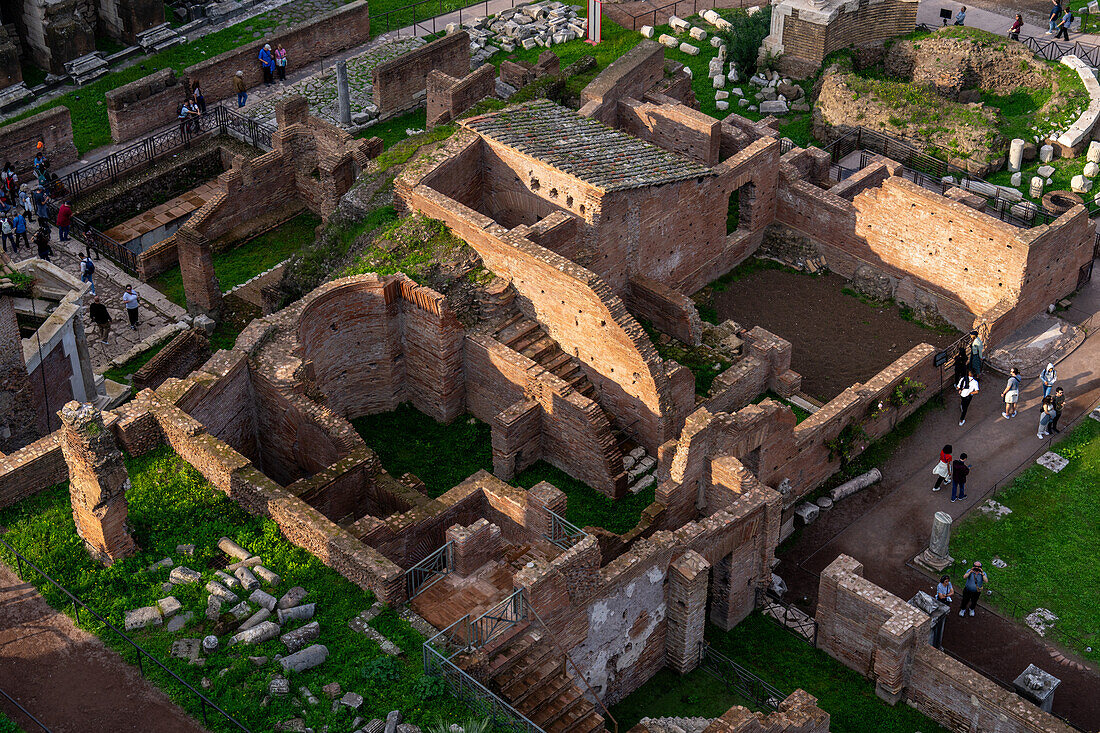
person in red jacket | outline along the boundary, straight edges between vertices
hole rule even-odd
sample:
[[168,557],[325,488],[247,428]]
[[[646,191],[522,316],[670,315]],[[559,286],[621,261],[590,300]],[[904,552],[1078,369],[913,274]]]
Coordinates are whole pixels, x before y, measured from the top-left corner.
[[68,203],[64,202],[59,206],[57,217],[57,223],[60,241],[68,241],[72,217],[72,210]]

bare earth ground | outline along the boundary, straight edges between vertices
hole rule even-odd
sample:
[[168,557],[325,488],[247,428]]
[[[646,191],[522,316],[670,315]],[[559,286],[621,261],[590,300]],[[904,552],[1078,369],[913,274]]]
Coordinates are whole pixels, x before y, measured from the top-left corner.
[[856,382],[865,382],[916,345],[925,342],[941,348],[952,343],[957,336],[940,333],[903,319],[895,307],[876,308],[841,292],[846,279],[834,274],[811,276],[776,270],[762,270],[731,283],[728,290],[714,295],[719,320],[731,319],[748,328],[758,325],[793,343],[792,369],[803,376],[803,392],[820,400],[828,401]]
[[[90,731],[109,731],[113,733],[201,733],[205,729],[141,676],[137,668],[124,662],[119,655],[104,646],[97,638],[75,626],[72,619],[50,607],[32,585],[23,581],[6,565],[0,563],[0,686],[55,733],[86,733]],[[0,706],[8,716],[28,730],[38,728],[5,700]]]

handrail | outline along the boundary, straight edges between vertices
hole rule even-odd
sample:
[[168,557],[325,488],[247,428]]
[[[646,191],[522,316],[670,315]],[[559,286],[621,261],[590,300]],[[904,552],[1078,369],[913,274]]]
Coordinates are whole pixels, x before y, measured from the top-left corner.
[[46,733],[52,733],[52,731],[36,717],[25,708],[21,704],[0,687],[0,694],[18,709],[22,714],[28,718]]
[[[505,713],[520,721],[524,724],[527,733],[546,733],[543,729],[517,710],[510,704],[494,693],[451,661],[451,657],[445,657],[437,650],[432,647],[429,642],[424,642],[423,647],[424,670],[426,675],[431,673],[432,660],[439,665],[441,674],[446,675],[446,671],[450,671],[458,676],[459,680],[471,688],[477,695],[471,695],[474,699],[468,700],[468,704],[475,705],[484,700],[488,700],[490,707],[489,714],[492,721],[496,723],[496,708],[498,707]],[[461,696],[456,692],[456,697]]]
[[[542,628],[545,629],[554,645],[564,658],[563,671],[565,664],[572,664],[578,678],[579,678],[587,691],[604,712],[604,717],[612,723],[614,733],[618,733],[618,723],[600,698],[592,689],[575,663],[559,642],[555,634],[543,620],[533,605],[528,602],[527,606],[531,613]],[[524,589],[520,589],[521,594]]]
[[17,574],[22,578],[22,564],[26,563],[73,602],[76,619],[79,624],[79,611],[81,607],[114,632],[138,652],[138,667],[144,676],[144,671],[141,661],[143,655],[198,697],[201,703],[202,716],[204,725],[208,725],[206,711],[207,705],[219,713],[228,721],[246,733],[251,733],[251,731],[216,704],[167,667],[128,636],[58,583],[44,571],[20,553],[1,536],[0,541],[18,560]]
[[[721,679],[728,685],[733,685],[743,695],[762,707],[778,710],[779,704],[788,696],[756,674],[736,662],[731,658],[715,649],[705,640],[699,640],[699,661],[704,671],[714,676],[721,674]],[[720,664],[734,673],[734,679],[731,679],[718,668]],[[762,691],[767,697],[758,694],[758,690]],[[708,657],[712,660],[708,667],[707,662]],[[746,684],[746,680],[752,684]]]

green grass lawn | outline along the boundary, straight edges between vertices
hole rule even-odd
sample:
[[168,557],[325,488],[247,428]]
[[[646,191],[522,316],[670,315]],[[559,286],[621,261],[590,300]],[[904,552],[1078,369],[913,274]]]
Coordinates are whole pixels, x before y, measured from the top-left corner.
[[[831,714],[831,730],[840,733],[934,733],[945,731],[924,715],[903,704],[891,707],[874,695],[874,684],[758,613],[754,613],[728,633],[708,625],[707,640],[713,647],[788,695],[799,687],[817,698],[819,706]],[[700,669],[682,677],[665,670],[611,709],[622,730],[627,730],[643,717],[682,716],[719,716],[735,704],[750,707],[746,700]]]
[[159,345],[144,352],[134,357],[121,366],[111,368],[104,372],[105,378],[122,384],[130,383],[132,375],[147,363],[162,349],[171,341],[167,340]]
[[634,495],[629,494],[617,500],[612,499],[606,495],[573,478],[560,469],[544,461],[540,461],[516,476],[515,484],[524,488],[529,488],[545,480],[567,494],[568,501],[565,519],[580,527],[592,526],[601,527],[617,533],[627,533],[639,523],[642,511],[654,501],[655,488],[651,487]]
[[[321,220],[311,212],[305,212],[268,231],[232,248],[214,254],[214,268],[223,292],[243,283],[288,258],[304,246],[313,242],[315,229]],[[173,302],[182,307],[186,307],[181,271],[178,266],[151,279],[149,283]]]
[[[359,714],[370,720],[399,708],[410,722],[422,725],[465,718],[466,708],[445,694],[440,684],[422,677],[421,656],[422,637],[390,609],[370,623],[402,648],[404,655],[395,659],[384,656],[376,644],[348,627],[348,621],[371,605],[375,598],[285,539],[274,522],[250,516],[211,485],[169,449],[162,447],[144,456],[126,460],[133,486],[127,493],[129,525],[140,552],[105,568],[90,560],[74,527],[67,485],[59,485],[0,512],[0,524],[7,528],[4,539],[92,608],[121,628],[124,611],[157,602],[169,570],[146,571],[148,565],[165,557],[203,573],[205,582],[225,556],[215,547],[220,536],[229,536],[263,558],[265,566],[283,577],[278,586],[266,588],[278,597],[297,584],[308,590],[307,602],[315,602],[321,642],[329,648],[329,657],[319,668],[287,675],[294,691],[304,684],[323,702],[315,707],[305,706],[305,724],[317,729],[351,730],[348,709],[333,712],[320,687],[335,680],[366,699]],[[200,583],[175,587],[173,594],[197,619],[183,632],[169,635],[162,626],[132,632],[133,639],[198,690],[204,677],[211,682],[205,694],[252,730],[273,730],[276,723],[302,714],[292,695],[272,698],[266,707],[259,704],[278,669],[273,656],[287,651],[278,639],[256,646],[221,646],[199,667],[168,655],[172,642],[181,637],[200,638],[212,628],[205,619],[206,593]],[[146,662],[145,675],[195,717],[201,717],[197,701],[182,685]],[[82,612],[79,625],[96,634],[131,662],[135,656],[105,627]],[[26,575],[52,605],[70,614],[72,606],[65,597],[33,575]],[[176,553],[176,545],[194,543],[197,548],[193,557]],[[227,731],[232,728],[211,714],[210,730]],[[247,657],[266,656],[269,661],[258,667]],[[0,558],[13,568],[16,562],[5,549]]]
[[[960,585],[963,572],[976,560],[981,560],[990,578],[989,588],[994,594],[984,599],[1011,616],[1018,614],[1010,600],[1021,605],[1023,615],[1038,607],[1047,608],[1060,617],[1048,635],[1094,661],[1100,661],[1100,614],[1093,589],[1100,588],[1100,493],[1100,423],[1087,419],[1052,449],[1070,461],[1068,466],[1058,474],[1034,464],[994,497],[1013,511],[999,521],[974,510],[955,528],[951,543],[951,554],[958,561],[949,571]],[[1006,568],[995,568],[991,561],[995,555],[1007,562]],[[998,603],[998,593],[1003,594],[1006,602]]]

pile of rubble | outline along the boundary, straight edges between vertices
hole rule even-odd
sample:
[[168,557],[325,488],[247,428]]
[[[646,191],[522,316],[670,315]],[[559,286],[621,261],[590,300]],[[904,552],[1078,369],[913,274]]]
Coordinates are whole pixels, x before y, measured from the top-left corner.
[[[473,67],[478,66],[499,50],[512,53],[518,46],[526,50],[539,46],[544,48],[585,37],[587,32],[587,19],[578,16],[581,7],[556,1],[543,1],[506,9],[493,17],[478,17],[461,26],[470,35]],[[448,24],[447,29],[448,34],[458,29],[458,24]]]

